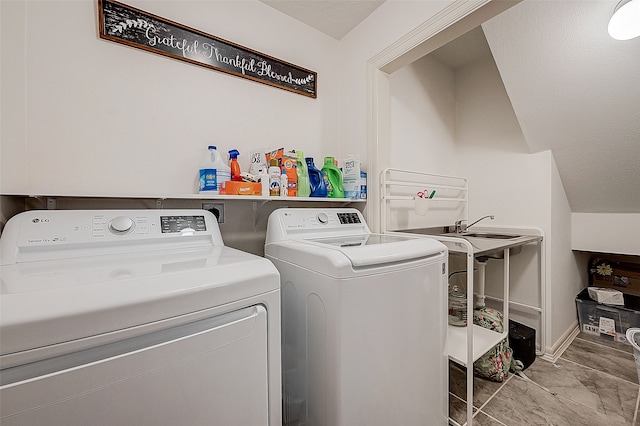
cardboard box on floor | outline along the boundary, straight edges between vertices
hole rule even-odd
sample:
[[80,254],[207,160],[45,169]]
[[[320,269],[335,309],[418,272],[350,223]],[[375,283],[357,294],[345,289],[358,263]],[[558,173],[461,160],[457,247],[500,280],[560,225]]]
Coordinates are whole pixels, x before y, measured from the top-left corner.
[[591,286],[615,289],[623,293],[640,296],[640,257],[636,256],[612,255],[601,255],[603,256],[592,257],[589,263],[589,285]]

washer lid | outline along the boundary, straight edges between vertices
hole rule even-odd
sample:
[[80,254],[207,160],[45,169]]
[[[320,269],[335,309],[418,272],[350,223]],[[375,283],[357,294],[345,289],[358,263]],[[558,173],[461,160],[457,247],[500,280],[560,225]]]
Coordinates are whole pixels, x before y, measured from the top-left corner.
[[0,349],[2,355],[38,348],[158,321],[253,297],[279,288],[279,275],[272,263],[261,257],[223,246],[206,248],[188,248],[113,255],[91,256],[81,258],[19,263],[0,267]]
[[364,234],[340,237],[318,238],[302,241],[312,244],[316,244],[325,248],[339,251],[346,256],[354,267],[361,267],[411,261],[440,254],[444,251],[442,244],[434,244],[430,241],[426,243],[420,238],[380,234]]
[[306,240],[286,240],[265,244],[265,256],[278,264],[282,262],[337,279],[347,279],[396,271],[414,267],[425,262],[446,262],[447,250],[445,246],[437,240],[418,237],[398,238],[394,235],[367,234],[369,235],[317,238]]

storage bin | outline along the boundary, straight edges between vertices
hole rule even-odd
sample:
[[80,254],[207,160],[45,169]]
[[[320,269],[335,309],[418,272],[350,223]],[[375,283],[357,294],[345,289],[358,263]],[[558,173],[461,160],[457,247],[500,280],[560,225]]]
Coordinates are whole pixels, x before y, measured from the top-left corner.
[[599,336],[604,340],[622,342],[627,343],[625,335],[627,329],[633,327],[640,327],[640,297],[624,294],[625,306],[616,306],[600,304],[594,301],[589,297],[587,287],[576,296],[576,305],[580,327],[580,330],[586,334]]

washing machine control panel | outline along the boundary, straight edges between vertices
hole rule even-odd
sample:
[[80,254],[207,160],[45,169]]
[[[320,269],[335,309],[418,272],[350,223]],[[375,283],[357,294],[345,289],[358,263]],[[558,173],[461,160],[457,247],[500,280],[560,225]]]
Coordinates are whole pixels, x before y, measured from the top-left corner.
[[358,224],[362,223],[360,219],[360,215],[357,213],[337,213],[338,218],[341,224]]
[[361,212],[352,208],[328,208],[324,209],[306,208],[288,208],[275,211],[270,215],[267,236],[267,242],[294,239],[331,237],[337,235],[353,235],[370,234],[369,230]]
[[206,222],[204,216],[161,216],[161,233],[172,233],[181,232],[186,229],[191,229],[198,232],[206,231]]

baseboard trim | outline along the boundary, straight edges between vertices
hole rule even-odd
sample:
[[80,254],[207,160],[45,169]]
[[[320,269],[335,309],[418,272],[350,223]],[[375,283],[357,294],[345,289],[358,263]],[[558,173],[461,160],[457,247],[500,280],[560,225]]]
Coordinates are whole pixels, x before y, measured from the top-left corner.
[[545,351],[545,352],[542,356],[542,358],[548,361],[555,363],[561,356],[564,352],[570,345],[580,332],[580,329],[576,321],[573,326],[569,328],[553,346]]

